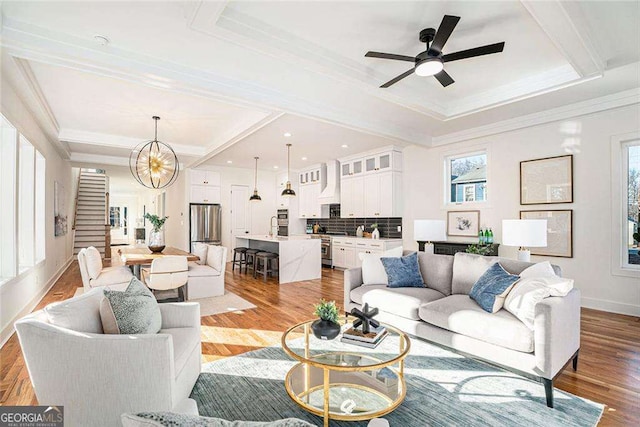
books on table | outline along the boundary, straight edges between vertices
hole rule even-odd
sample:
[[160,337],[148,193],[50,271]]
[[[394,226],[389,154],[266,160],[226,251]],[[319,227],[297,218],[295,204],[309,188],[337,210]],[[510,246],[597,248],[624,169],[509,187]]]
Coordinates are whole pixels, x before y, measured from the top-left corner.
[[351,344],[357,345],[369,348],[375,348],[383,339],[387,334],[387,329],[382,325],[376,328],[371,328],[369,333],[365,334],[359,329],[355,329],[352,327],[346,330],[342,335],[341,342]]

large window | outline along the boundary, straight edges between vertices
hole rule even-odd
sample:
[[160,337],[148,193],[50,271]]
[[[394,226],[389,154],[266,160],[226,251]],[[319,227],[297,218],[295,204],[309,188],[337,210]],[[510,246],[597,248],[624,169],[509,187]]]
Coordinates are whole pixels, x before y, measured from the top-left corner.
[[45,259],[45,252],[46,239],[45,224],[46,177],[45,173],[46,161],[43,155],[3,117],[0,116],[2,126],[1,133],[0,160],[0,206],[2,206],[2,221],[0,221],[0,284],[27,270]]
[[624,239],[623,246],[625,246],[627,254],[624,264],[627,267],[640,267],[640,256],[639,251],[640,231],[639,227],[640,219],[640,141],[633,141],[623,144],[623,172],[626,180],[625,185],[626,192],[625,211],[623,214],[623,233]]
[[447,202],[459,204],[477,202],[482,202],[487,200],[487,156],[485,152],[477,152],[463,155],[446,157],[447,197]]

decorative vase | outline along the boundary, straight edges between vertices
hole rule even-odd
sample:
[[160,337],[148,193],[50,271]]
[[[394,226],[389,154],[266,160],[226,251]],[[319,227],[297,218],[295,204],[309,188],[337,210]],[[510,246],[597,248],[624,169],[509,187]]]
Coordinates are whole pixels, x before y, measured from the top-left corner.
[[325,340],[331,340],[335,338],[339,335],[341,328],[339,324],[328,320],[318,319],[312,323],[311,327],[314,334],[318,339]]
[[375,228],[372,233],[372,239],[379,239],[380,235],[378,228]]
[[148,248],[152,251],[150,252],[158,253],[163,251],[165,247],[165,240],[164,229],[158,230],[152,230],[149,234],[148,243],[147,241]]

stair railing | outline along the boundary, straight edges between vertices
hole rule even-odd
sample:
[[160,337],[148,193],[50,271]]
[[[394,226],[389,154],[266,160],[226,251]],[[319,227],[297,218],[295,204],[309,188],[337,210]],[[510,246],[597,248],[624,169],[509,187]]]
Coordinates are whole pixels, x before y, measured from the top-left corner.
[[[77,182],[75,199],[74,218],[72,228],[75,234],[76,225],[78,210],[78,202],[79,198],[80,182],[82,173],[82,169],[79,169]],[[74,236],[74,242],[75,240],[75,235]]]
[[105,175],[105,259],[111,259],[111,238],[110,233],[111,229],[110,222],[110,204],[109,181],[109,177]]

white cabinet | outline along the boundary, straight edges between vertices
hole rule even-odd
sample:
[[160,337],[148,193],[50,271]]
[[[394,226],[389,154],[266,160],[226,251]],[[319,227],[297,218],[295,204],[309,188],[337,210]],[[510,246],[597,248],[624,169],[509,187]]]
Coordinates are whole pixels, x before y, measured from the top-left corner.
[[402,189],[401,184],[402,172],[402,154],[397,148],[391,147],[385,149],[341,159],[341,218],[350,218],[402,217]]
[[298,181],[299,185],[298,196],[298,217],[303,219],[328,218],[329,214],[328,206],[321,204],[319,198],[322,191],[326,185],[326,164],[314,166],[302,171],[298,175]]
[[399,239],[387,240],[374,240],[365,238],[343,237],[339,238],[334,238],[332,242],[332,260],[335,267],[347,269],[361,267],[362,263],[360,259],[360,254],[380,254],[387,250],[401,246],[403,242]]
[[363,194],[364,200],[364,217],[368,218],[381,217],[396,217],[402,215],[402,201],[401,174],[396,172],[385,172],[365,175],[364,180],[364,190]]
[[193,169],[195,170],[190,170],[190,188],[189,199],[190,203],[213,203],[217,204],[221,203],[221,189],[220,185],[221,179],[219,172]]

